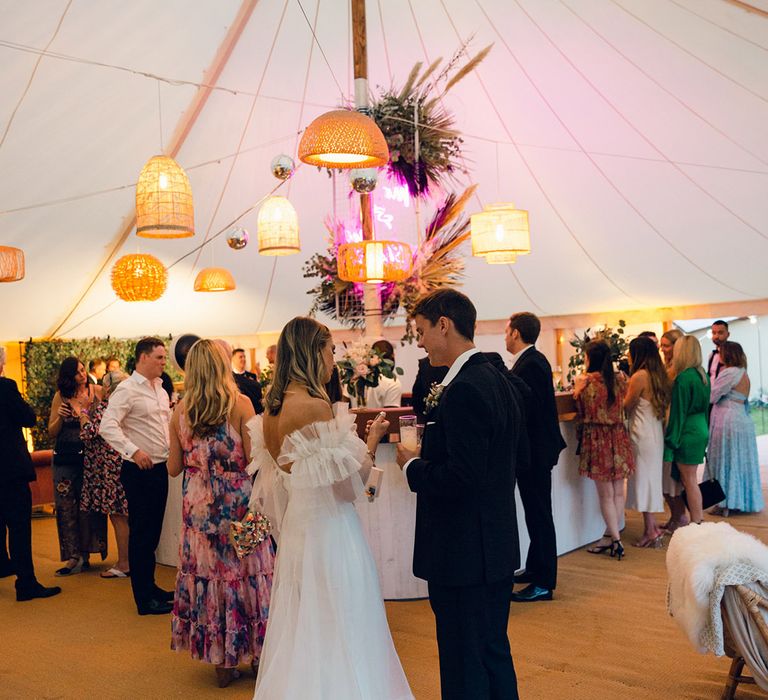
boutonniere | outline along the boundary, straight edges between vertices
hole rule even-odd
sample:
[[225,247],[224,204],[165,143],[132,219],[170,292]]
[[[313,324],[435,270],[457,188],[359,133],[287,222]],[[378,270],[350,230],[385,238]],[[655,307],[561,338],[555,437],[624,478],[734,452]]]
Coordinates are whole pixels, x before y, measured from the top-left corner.
[[425,407],[427,412],[430,412],[436,408],[438,404],[445,386],[436,382],[433,382],[429,392],[425,400]]

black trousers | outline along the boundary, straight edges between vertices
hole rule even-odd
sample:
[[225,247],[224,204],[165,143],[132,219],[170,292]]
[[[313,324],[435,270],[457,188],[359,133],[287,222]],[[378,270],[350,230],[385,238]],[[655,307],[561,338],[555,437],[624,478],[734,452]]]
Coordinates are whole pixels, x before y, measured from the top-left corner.
[[168,474],[165,462],[156,464],[150,469],[142,470],[134,462],[124,461],[121,470],[121,480],[127,497],[129,516],[129,560],[132,590],[137,607],[144,607],[155,596],[155,551],[159,543],[168,492]]
[[474,586],[443,586],[429,582],[428,587],[431,607],[435,615],[439,656],[442,700],[518,700],[517,682],[507,634],[512,578],[497,583]]
[[[10,557],[10,563],[17,577],[16,584],[16,590],[22,590],[34,586],[36,582],[32,557],[31,538],[31,514],[32,504],[31,491],[27,481],[13,481],[0,484],[0,522],[4,523],[8,533],[8,553]],[[3,539],[5,535],[5,528],[3,528]],[[5,550],[5,541],[1,549]]]
[[526,525],[531,540],[525,567],[526,573],[530,574],[533,584],[552,590],[556,588],[557,572],[557,555],[556,536],[552,510],[552,492],[551,469],[535,467],[517,473],[517,482],[524,510]]
[[0,509],[0,568],[10,568],[10,561],[7,546],[7,529],[2,509]]

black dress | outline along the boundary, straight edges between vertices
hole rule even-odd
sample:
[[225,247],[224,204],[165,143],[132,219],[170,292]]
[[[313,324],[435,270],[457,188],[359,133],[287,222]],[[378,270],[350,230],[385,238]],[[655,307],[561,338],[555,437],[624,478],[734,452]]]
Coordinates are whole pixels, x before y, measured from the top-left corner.
[[62,427],[56,439],[53,458],[54,499],[61,561],[66,561],[91,553],[100,553],[103,560],[107,555],[107,535],[106,516],[101,513],[80,511],[80,503],[83,480],[83,445],[80,435],[81,428],[79,418],[62,419]]

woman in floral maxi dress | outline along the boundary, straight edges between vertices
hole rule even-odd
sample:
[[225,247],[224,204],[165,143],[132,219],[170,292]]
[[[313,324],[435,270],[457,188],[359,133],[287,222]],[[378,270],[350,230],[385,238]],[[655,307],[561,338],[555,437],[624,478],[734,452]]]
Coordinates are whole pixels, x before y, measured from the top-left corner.
[[175,476],[183,471],[182,532],[172,620],[172,650],[188,649],[192,657],[215,665],[219,686],[224,687],[239,676],[237,665],[250,662],[256,672],[265,634],[273,572],[274,550],[269,537],[247,556],[239,560],[229,539],[230,523],[243,519],[247,512],[252,482],[246,471],[246,454],[250,454],[250,439],[244,424],[255,414],[250,400],[238,393],[228,363],[220,347],[210,340],[199,340],[190,350],[186,363],[185,395],[174,412],[171,423],[171,447],[168,464],[169,475]]

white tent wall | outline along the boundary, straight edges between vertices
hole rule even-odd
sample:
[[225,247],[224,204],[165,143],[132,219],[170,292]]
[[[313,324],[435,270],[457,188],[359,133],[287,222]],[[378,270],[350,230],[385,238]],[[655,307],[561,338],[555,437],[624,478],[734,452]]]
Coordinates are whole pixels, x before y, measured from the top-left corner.
[[[445,97],[463,135],[467,169],[454,186],[480,185],[468,212],[499,198],[531,211],[532,253],[513,266],[490,266],[467,255],[465,290],[476,303],[480,319],[500,319],[523,307],[546,317],[767,298],[768,284],[763,262],[768,251],[768,16],[722,0],[419,0],[367,1],[370,86],[401,86],[414,63],[449,56],[471,36],[471,54],[494,42],[489,58]],[[241,219],[253,238],[246,250],[230,251],[222,237],[171,268],[168,292],[152,305],[115,301],[108,275],[115,258],[138,250],[154,254],[168,265],[224,228],[277,185],[268,164],[277,153],[295,154],[300,130],[313,118],[352,94],[349,6],[347,0],[258,0],[216,83],[222,89],[213,91],[183,142],[176,159],[188,170],[195,200],[197,236],[183,241],[149,241],[130,235],[101,274],[97,273],[133,212],[133,185],[143,164],[162,144],[167,147],[197,89],[175,81],[201,82],[242,6],[238,2],[190,3],[179,0],[123,4],[81,0],[38,0],[27,5],[0,0],[0,244],[25,249],[27,278],[0,287],[0,338],[9,340],[56,335],[73,337],[194,332],[212,336],[245,336],[278,330],[291,317],[309,310],[312,281],[302,278],[302,263],[326,245],[325,218],[333,208],[333,189],[325,174],[303,166],[283,189],[298,211],[302,232],[302,254],[274,260],[256,254],[256,209]],[[233,271],[239,288],[228,294],[194,294],[193,277],[213,260]],[[415,242],[413,209],[387,204],[396,214],[393,237]],[[346,177],[339,176],[336,198],[344,215]]]

